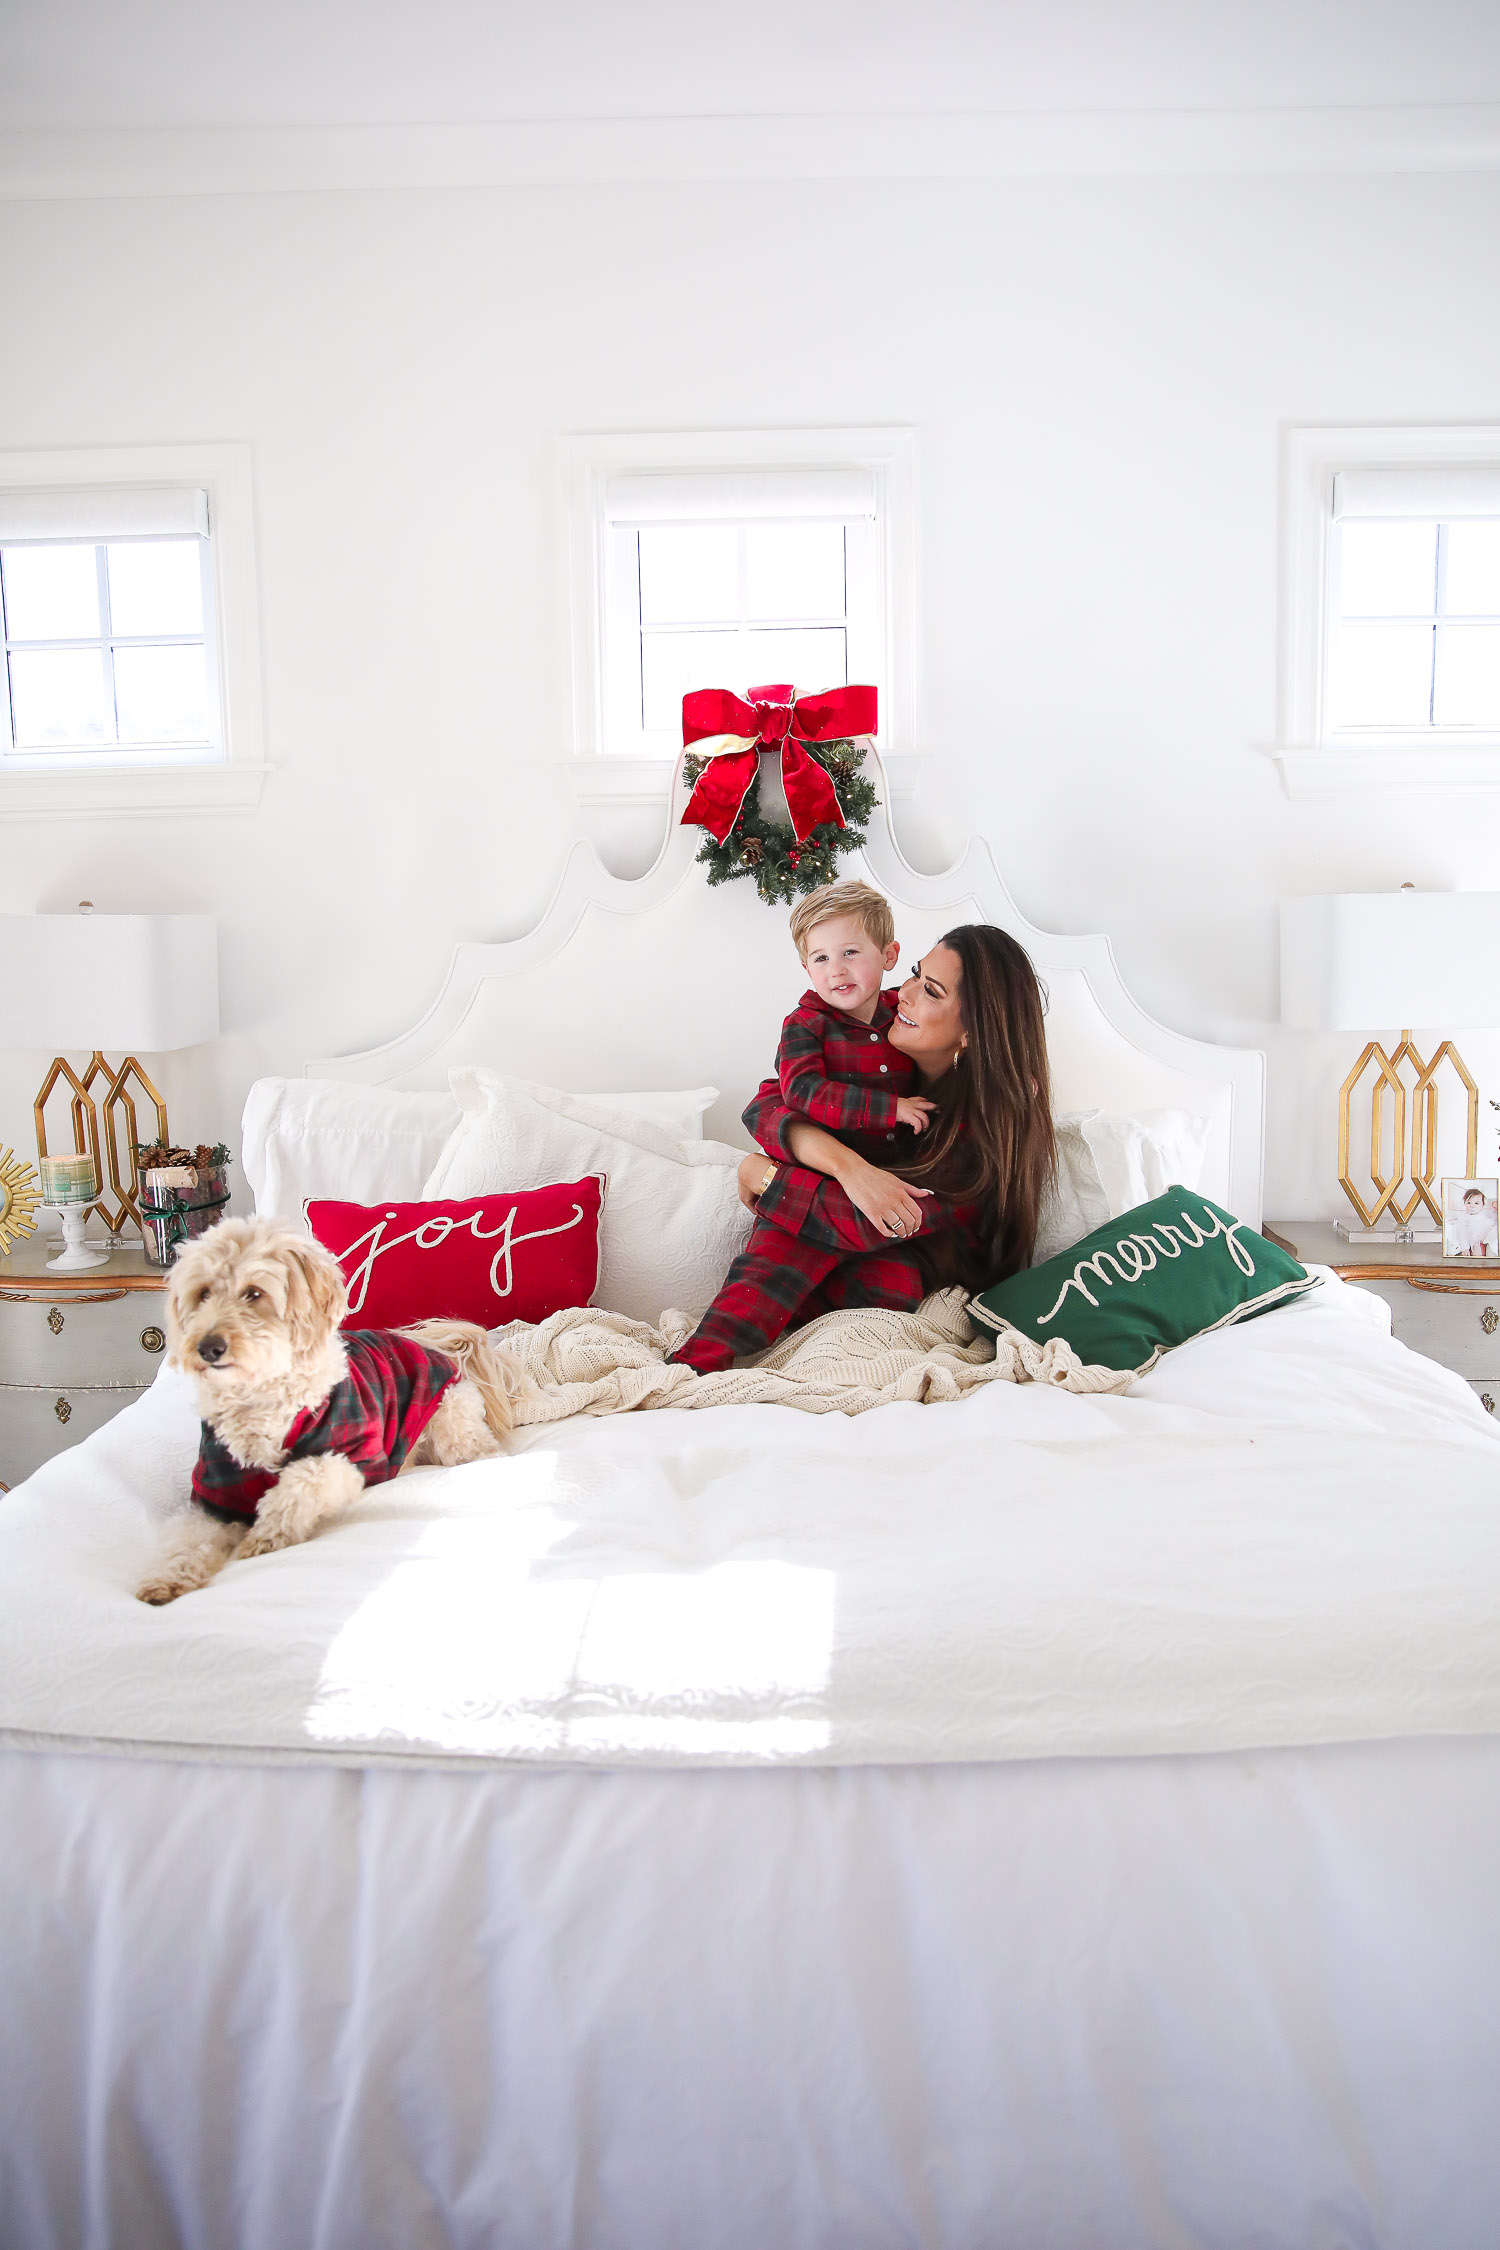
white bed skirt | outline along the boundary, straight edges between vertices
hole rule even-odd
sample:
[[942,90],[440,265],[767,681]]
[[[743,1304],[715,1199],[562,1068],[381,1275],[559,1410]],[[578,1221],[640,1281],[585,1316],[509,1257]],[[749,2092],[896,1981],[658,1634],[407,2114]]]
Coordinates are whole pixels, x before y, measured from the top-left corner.
[[1500,1742],[1430,1740],[1244,1754],[942,1768],[625,1773],[254,1768],[5,1753],[0,1759],[0,2238],[15,2250],[882,2250],[921,2244],[951,2250],[1492,2249],[1500,2236]]

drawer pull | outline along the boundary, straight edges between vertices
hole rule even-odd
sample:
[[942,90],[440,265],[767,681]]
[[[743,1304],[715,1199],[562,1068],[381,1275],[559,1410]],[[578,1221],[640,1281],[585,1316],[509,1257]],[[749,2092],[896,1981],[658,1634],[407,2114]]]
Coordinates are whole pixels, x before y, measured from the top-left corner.
[[1500,1324],[1500,1315],[1493,1306],[1486,1306],[1479,1316],[1481,1328],[1486,1335],[1492,1335]]
[[64,1397],[60,1397],[55,1401],[54,1412],[59,1422],[65,1425],[71,1418],[72,1409],[68,1400]]
[[1493,1413],[1495,1409],[1495,1399],[1489,1391],[1482,1391],[1480,1395],[1481,1404],[1487,1412]]
[[144,1350],[154,1355],[163,1351],[165,1343],[164,1331],[159,1327],[152,1325],[142,1329],[140,1336],[140,1342]]
[[47,1325],[54,1335],[60,1334],[64,1326],[64,1316],[59,1308],[54,1305],[49,1312],[47,1318]]

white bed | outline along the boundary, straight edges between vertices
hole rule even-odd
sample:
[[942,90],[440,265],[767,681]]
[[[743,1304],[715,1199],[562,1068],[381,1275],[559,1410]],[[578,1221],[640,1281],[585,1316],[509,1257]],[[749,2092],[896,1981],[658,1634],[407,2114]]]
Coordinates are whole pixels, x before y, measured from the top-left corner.
[[[1,1508],[0,2241],[10,2248],[504,2245],[506,2250],[762,2250],[762,2246],[1168,2250],[1177,2244],[1488,2250],[1500,2236],[1500,1650],[1500,1441],[1463,1383],[1391,1341],[1380,1305],[1331,1279],[1305,1300],[1172,1353],[1123,1399],[996,1384],[960,1404],[816,1418],[771,1405],[566,1422],[528,1432],[510,1459],[381,1487],[335,1535],[259,1563],[159,1615],[129,1598],[167,1488],[185,1482],[193,1419],[173,1377]],[[753,900],[704,892],[678,839],[643,885],[615,885],[580,855],[543,930],[515,946],[461,949],[445,997],[417,1033],[339,1071],[350,1082],[440,1084],[449,1062],[489,1058],[582,1087],[717,1081],[735,1106],[755,1079],[791,982],[780,924]],[[1204,1190],[1259,1219],[1260,1062],[1164,1033],[1124,996],[1102,940],[1053,940],[1023,924],[979,848],[951,878],[916,879],[882,837],[871,852],[906,941],[980,914],[1017,930],[1048,977],[1062,1102],[1191,1107],[1213,1123]],[[620,1005],[669,960],[681,974],[674,1039]],[[592,990],[585,1039],[548,1047],[550,1016]]]

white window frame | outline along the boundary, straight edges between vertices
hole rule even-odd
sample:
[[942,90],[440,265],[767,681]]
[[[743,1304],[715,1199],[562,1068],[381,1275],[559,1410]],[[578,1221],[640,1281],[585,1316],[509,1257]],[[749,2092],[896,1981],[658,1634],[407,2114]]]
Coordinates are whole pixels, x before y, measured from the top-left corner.
[[874,681],[880,695],[880,728],[876,739],[896,796],[909,795],[918,761],[915,715],[915,433],[907,428],[866,428],[570,435],[557,443],[560,498],[566,526],[565,613],[570,662],[570,777],[575,795],[586,801],[625,801],[664,796],[675,760],[670,756],[633,755],[607,749],[605,632],[608,612],[609,528],[606,491],[611,480],[634,474],[697,472],[707,475],[773,474],[856,468],[870,472],[876,489],[872,569],[883,644]]
[[1287,433],[1283,466],[1281,646],[1278,741],[1272,752],[1288,797],[1382,788],[1459,789],[1500,786],[1500,733],[1436,728],[1416,734],[1332,732],[1325,722],[1325,696],[1331,623],[1337,594],[1333,569],[1334,485],[1338,474],[1373,468],[1492,469],[1500,464],[1500,426],[1359,427],[1300,428]]
[[[106,745],[75,751],[16,752],[0,744],[0,817],[16,819],[148,815],[170,812],[249,812],[259,803],[269,767],[264,758],[261,677],[250,449],[244,444],[183,444],[0,453],[0,492],[128,493],[132,488],[184,487],[207,493],[209,520],[208,561],[219,696],[216,746],[169,749]],[[86,544],[93,535],[80,525],[79,541]]]

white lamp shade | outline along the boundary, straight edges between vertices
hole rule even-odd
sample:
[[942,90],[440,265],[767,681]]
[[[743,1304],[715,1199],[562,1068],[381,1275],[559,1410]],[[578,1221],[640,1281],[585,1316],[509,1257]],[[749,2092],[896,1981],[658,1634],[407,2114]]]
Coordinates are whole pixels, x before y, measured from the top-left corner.
[[1281,1021],[1299,1028],[1374,1031],[1397,1027],[1453,1031],[1500,1026],[1500,893],[1409,891],[1311,896],[1281,902]]
[[219,1035],[216,928],[213,917],[193,915],[118,915],[74,913],[0,916],[0,1044],[66,1052],[157,1053],[199,1044]]

